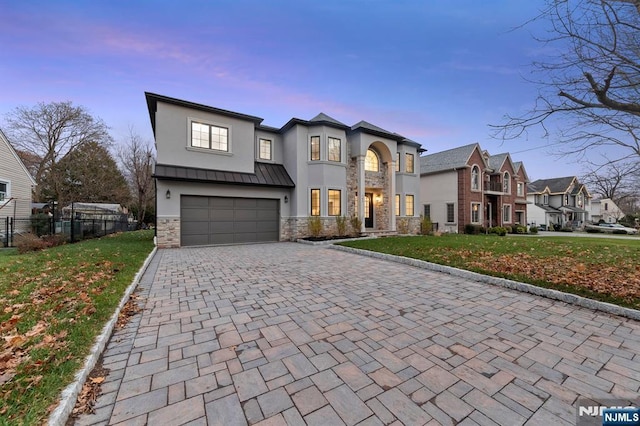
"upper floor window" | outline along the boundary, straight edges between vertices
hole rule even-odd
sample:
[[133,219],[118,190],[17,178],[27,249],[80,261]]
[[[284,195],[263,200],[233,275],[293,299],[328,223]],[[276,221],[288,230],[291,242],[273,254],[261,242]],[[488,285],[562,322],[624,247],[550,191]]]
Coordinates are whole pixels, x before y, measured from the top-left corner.
[[472,167],[471,174],[471,189],[474,190],[479,190],[480,188],[480,173],[479,168],[476,164]]
[[310,141],[310,160],[315,161],[321,160],[320,159],[320,136],[311,136]]
[[365,159],[365,170],[368,171],[378,172],[379,170],[379,159],[377,153],[371,149],[368,149]]
[[543,205],[548,205],[549,203],[549,195],[547,194],[543,194]]
[[406,153],[405,156],[405,172],[408,173],[414,173],[414,155],[412,154]]
[[408,216],[414,216],[414,195],[406,195],[405,198],[405,215]]
[[272,141],[267,139],[261,139],[263,138],[259,139],[259,158],[262,159],[267,160],[271,160],[272,158]]
[[569,205],[569,194],[565,194],[564,197],[564,205]]
[[341,216],[341,190],[334,190],[330,189],[328,192],[328,214],[331,216]]
[[330,137],[328,137],[328,160],[330,161],[341,162],[341,139]]
[[582,193],[579,193],[577,199],[577,207],[578,207],[582,208],[584,203],[584,197]]
[[608,211],[608,203],[604,203],[604,210],[607,211]]
[[8,184],[5,182],[0,182],[0,201],[3,201],[7,198],[8,194]]
[[522,182],[518,182],[517,185],[517,195],[520,196],[524,196],[524,183]]
[[400,153],[398,152],[396,153],[395,170],[396,172],[400,172]]
[[224,127],[200,123],[195,121],[191,123],[191,146],[221,151],[228,151],[229,141],[229,129]]
[[510,174],[507,172],[505,172],[503,176],[503,192],[506,193],[510,193]]

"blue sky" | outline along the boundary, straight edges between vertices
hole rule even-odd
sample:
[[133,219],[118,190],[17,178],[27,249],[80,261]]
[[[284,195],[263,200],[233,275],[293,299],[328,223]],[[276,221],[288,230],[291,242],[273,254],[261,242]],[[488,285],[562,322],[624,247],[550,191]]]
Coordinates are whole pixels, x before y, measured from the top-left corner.
[[156,1],[146,0],[42,1],[0,0],[0,88],[0,124],[5,114],[18,106],[31,106],[41,102],[69,100],[105,120],[117,141],[125,138],[130,124],[146,139],[153,139],[144,97],[146,91],[262,117],[266,125],[281,127],[292,117],[310,119],[321,111],[349,125],[364,120],[419,142],[431,153],[478,141],[491,154],[511,151],[514,161],[523,161],[531,180],[581,173],[578,165],[570,159],[549,157],[551,140],[542,139],[535,131],[520,140],[504,142],[492,138],[488,124],[500,124],[504,115],[525,113],[535,101],[537,88],[525,80],[531,74],[531,62],[542,57],[545,48],[533,40],[528,29],[514,29],[535,16],[544,1],[498,0],[393,0],[210,0]]

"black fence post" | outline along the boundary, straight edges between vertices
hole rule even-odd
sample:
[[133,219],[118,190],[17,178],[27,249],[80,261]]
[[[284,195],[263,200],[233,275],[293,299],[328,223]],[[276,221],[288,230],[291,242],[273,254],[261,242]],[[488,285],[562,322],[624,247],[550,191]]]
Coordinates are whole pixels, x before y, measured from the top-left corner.
[[6,217],[5,220],[5,229],[3,241],[3,245],[4,247],[8,247],[9,239],[8,241],[9,222],[9,217]]
[[13,246],[14,225],[14,218],[12,217],[7,219],[9,219],[9,230],[7,234],[8,234],[8,245]]

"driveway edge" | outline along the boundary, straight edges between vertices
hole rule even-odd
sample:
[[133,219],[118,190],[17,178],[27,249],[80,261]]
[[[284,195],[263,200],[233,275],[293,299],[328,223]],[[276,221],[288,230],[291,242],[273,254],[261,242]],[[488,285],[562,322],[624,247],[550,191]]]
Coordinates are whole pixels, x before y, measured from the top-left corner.
[[424,269],[445,273],[479,282],[486,283],[561,301],[571,304],[620,316],[640,321],[640,311],[608,303],[590,299],[580,296],[551,289],[544,288],[503,278],[489,276],[474,272],[411,258],[342,246],[334,245],[329,245],[330,248],[365,256],[386,260],[409,265]]
[[83,367],[76,373],[74,382],[68,385],[61,393],[59,404],[49,417],[48,422],[48,426],[64,426],[66,423],[74,407],[81,389],[91,371],[92,371],[110,338],[121,310],[130,297],[133,292],[138,285],[141,278],[151,262],[157,251],[157,247],[154,247],[150,254],[148,255],[143,264],[126,290],[111,318],[105,325],[101,333],[97,338],[92,348],[90,353],[86,358]]

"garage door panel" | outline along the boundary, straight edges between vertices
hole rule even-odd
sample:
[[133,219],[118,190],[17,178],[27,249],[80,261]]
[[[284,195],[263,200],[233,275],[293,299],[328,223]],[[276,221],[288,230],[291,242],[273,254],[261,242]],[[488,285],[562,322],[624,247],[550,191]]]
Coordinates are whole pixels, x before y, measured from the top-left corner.
[[279,241],[279,200],[273,199],[258,199],[223,197],[183,196],[181,200],[181,242],[182,246],[195,245],[241,243],[272,241]]

